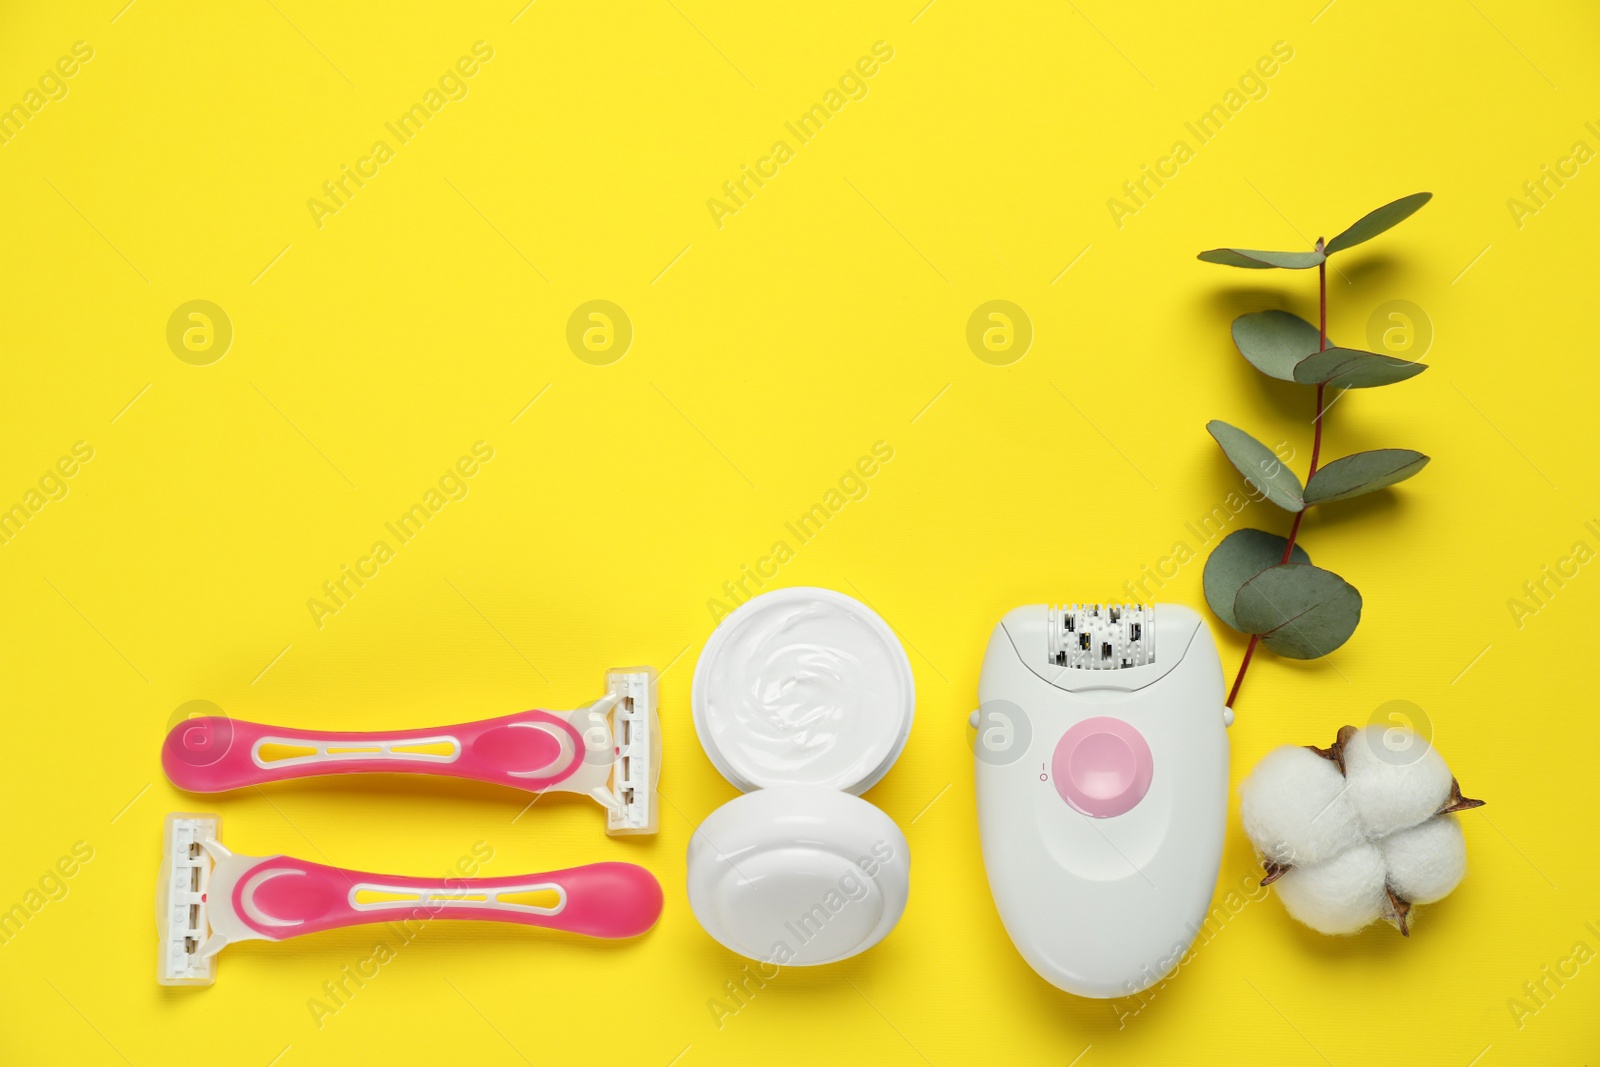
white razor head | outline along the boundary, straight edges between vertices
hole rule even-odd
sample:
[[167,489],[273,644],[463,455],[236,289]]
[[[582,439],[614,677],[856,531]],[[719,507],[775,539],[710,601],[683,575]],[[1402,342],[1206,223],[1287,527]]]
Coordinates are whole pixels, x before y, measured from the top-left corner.
[[215,982],[216,955],[201,952],[211,932],[207,916],[206,896],[214,867],[212,848],[217,845],[221,817],[215,814],[173,813],[166,816],[163,846],[163,860],[156,891],[156,914],[159,937],[158,982],[168,986],[205,986]]
[[1154,661],[1155,624],[1153,607],[1137,604],[1074,604],[1048,608],[1047,630],[1049,661],[1053,666],[1084,670],[1116,670],[1143,666]]
[[609,789],[618,803],[607,806],[607,834],[612,835],[654,834],[658,828],[656,789],[661,764],[661,740],[657,704],[656,673],[650,667],[612,668],[607,671],[608,693],[616,699],[613,712],[615,752]]

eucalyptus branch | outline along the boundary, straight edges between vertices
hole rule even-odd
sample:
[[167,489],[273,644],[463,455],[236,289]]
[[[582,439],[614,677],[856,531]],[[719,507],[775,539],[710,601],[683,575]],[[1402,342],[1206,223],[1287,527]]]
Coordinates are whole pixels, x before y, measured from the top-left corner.
[[1418,473],[1431,458],[1411,449],[1380,449],[1347,455],[1319,468],[1328,387],[1334,387],[1336,399],[1349,389],[1377,387],[1406,380],[1426,370],[1424,365],[1384,355],[1329,345],[1327,330],[1327,257],[1373,238],[1407,218],[1431,199],[1431,193],[1415,193],[1371,212],[1328,242],[1320,238],[1309,252],[1273,252],[1223,247],[1200,253],[1200,260],[1247,269],[1318,269],[1320,323],[1315,327],[1289,312],[1277,310],[1245,314],[1234,321],[1232,332],[1236,347],[1251,364],[1270,377],[1315,386],[1311,455],[1304,483],[1255,437],[1218,419],[1206,427],[1241,474],[1268,499],[1293,515],[1287,538],[1255,529],[1241,529],[1226,537],[1209,556],[1203,575],[1206,599],[1219,619],[1250,637],[1226,704],[1232,709],[1258,644],[1288,658],[1313,659],[1334,651],[1349,639],[1359,622],[1363,605],[1359,591],[1335,573],[1314,566],[1298,539],[1307,509],[1383,489]]

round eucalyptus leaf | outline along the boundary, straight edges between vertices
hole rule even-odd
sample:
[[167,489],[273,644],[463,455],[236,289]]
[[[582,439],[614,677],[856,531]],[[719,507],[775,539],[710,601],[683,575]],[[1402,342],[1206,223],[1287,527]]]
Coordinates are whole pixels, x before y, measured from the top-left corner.
[[1228,248],[1217,248],[1198,253],[1197,258],[1203,261],[1242,268],[1255,269],[1283,268],[1288,269],[1305,269],[1317,266],[1326,260],[1324,253],[1314,251],[1306,252],[1283,252]]
[[1345,348],[1330,348],[1301,359],[1294,367],[1292,373],[1293,380],[1308,384],[1328,383],[1338,389],[1375,387],[1406,380],[1423,372],[1427,365],[1380,354]]
[[1286,311],[1275,309],[1241,315],[1232,324],[1233,339],[1240,353],[1260,371],[1274,378],[1287,381],[1296,381],[1296,367],[1308,356],[1319,351],[1321,343],[1319,328]]
[[1297,659],[1312,659],[1332,653],[1350,638],[1359,622],[1363,602],[1358,591],[1336,574],[1307,564],[1292,563],[1271,567],[1248,580],[1237,593],[1234,611],[1241,630],[1260,635],[1262,643],[1280,655]]
[[[1266,569],[1282,564],[1288,539],[1260,530],[1245,528],[1229,534],[1209,555],[1203,571],[1204,596],[1213,611],[1224,623],[1237,630],[1243,630],[1234,614],[1235,599],[1241,587],[1252,578]],[[1307,553],[1297,544],[1290,555],[1290,562],[1310,565],[1311,561]]]
[[1259,489],[1276,505],[1290,512],[1299,512],[1305,508],[1303,489],[1297,476],[1266,446],[1244,431],[1220,420],[1211,420],[1206,428],[1217,441],[1229,459],[1251,485]]
[[1430,460],[1429,456],[1411,449],[1380,449],[1352,454],[1331,462],[1314,473],[1305,488],[1304,499],[1307,505],[1346,499],[1375,491],[1405,480],[1419,472]]
[[1432,192],[1419,192],[1402,198],[1385,205],[1367,214],[1347,229],[1326,243],[1324,252],[1329,255],[1364,242],[1395,226],[1425,205],[1432,197]]

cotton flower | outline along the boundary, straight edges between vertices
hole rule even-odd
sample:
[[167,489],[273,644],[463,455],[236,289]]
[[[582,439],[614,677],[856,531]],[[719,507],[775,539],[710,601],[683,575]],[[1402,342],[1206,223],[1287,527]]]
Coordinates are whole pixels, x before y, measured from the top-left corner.
[[1262,885],[1275,884],[1286,909],[1296,919],[1325,934],[1351,934],[1381,918],[1392,922],[1406,935],[1412,905],[1436,902],[1454,889],[1465,873],[1465,841],[1454,813],[1483,804],[1464,797],[1440,754],[1411,732],[1370,725],[1362,731],[1346,725],[1331,748],[1285,746],[1266,754],[1241,787],[1241,815],[1245,830],[1268,871]]

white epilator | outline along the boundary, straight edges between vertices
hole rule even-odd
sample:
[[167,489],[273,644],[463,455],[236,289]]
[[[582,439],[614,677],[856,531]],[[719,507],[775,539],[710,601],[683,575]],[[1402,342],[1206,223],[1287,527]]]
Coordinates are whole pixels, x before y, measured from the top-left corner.
[[1214,641],[1199,615],[1186,607],[1161,605],[1028,606],[1013,610],[994,628],[979,681],[980,710],[974,713],[977,805],[985,869],[1001,920],[1018,950],[1040,975],[1065,992],[1104,999],[1142,991],[1175,967],[1202,926],[1217,879],[1224,837],[1229,767],[1222,668]]

